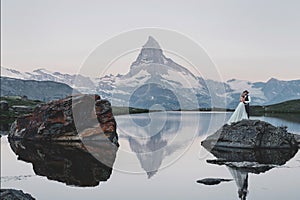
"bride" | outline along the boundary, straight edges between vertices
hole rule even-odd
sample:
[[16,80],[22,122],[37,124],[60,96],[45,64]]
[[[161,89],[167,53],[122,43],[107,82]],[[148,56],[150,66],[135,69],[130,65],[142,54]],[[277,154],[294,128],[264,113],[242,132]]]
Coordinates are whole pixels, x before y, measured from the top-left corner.
[[227,123],[228,124],[230,125],[231,123],[241,121],[243,119],[248,119],[244,103],[245,101],[245,93],[242,93],[240,98],[240,102],[234,112],[230,118]]

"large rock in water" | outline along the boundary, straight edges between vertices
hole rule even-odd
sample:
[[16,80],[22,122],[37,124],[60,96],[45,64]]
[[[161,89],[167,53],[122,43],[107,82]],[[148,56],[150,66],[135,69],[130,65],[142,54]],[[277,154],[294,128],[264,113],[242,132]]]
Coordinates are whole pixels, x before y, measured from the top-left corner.
[[206,148],[220,147],[241,148],[298,148],[298,144],[293,134],[287,132],[286,127],[276,127],[266,122],[258,120],[243,120],[236,123],[232,123],[230,126],[226,124],[222,127],[215,133],[213,135],[209,136],[203,141],[202,140],[202,145]]
[[116,132],[116,122],[112,113],[111,103],[106,100],[102,100],[99,95],[75,95],[77,96],[72,96],[59,100],[50,102],[46,104],[36,107],[32,114],[26,115],[17,119],[12,125],[9,135],[9,139],[36,140],[47,140],[62,141],[90,139],[100,139],[107,138],[112,142],[118,146],[118,136]]

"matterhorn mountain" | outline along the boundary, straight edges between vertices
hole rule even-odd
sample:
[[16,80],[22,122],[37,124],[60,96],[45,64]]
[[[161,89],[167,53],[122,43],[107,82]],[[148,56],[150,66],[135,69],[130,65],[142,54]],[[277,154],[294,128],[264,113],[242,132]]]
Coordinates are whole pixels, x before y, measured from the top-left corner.
[[[106,97],[110,99],[113,105],[126,106],[151,109],[152,108],[169,110],[188,109],[210,106],[209,98],[209,94],[207,89],[201,78],[195,76],[187,69],[176,63],[164,55],[162,50],[158,43],[154,38],[150,36],[136,59],[132,64],[128,73],[115,79],[112,85],[109,86],[113,89],[109,92],[102,93],[103,97],[109,94],[111,95]],[[101,93],[101,87],[99,87],[99,93]]]
[[[66,84],[78,91],[82,93],[98,93],[103,98],[109,99],[113,106],[126,106],[151,109],[163,109],[168,110],[189,109],[217,107],[220,105],[210,103],[217,98],[221,102],[225,102],[227,104],[219,107],[235,108],[238,103],[241,92],[246,89],[250,91],[252,99],[251,105],[268,105],[294,99],[300,99],[300,80],[283,81],[272,78],[266,82],[252,82],[245,80],[232,79],[225,82],[220,82],[212,80],[206,80],[201,77],[197,77],[186,68],[174,62],[171,58],[167,58],[159,44],[153,37],[149,36],[136,59],[131,65],[128,73],[123,75],[120,74],[116,75],[111,74],[96,78],[92,78],[81,75],[52,72],[42,68],[29,72],[22,72],[12,69],[1,67],[1,77],[7,77],[16,79],[42,81],[51,81]],[[14,91],[18,91],[18,85],[5,84],[6,86],[5,90],[12,96]],[[1,79],[4,82],[9,79]]]

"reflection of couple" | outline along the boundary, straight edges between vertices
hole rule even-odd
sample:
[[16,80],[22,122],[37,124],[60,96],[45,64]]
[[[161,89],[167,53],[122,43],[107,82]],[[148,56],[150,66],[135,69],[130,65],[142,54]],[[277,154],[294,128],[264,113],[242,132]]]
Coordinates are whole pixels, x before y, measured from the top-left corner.
[[250,108],[249,104],[251,101],[251,97],[250,99],[249,92],[246,90],[241,94],[240,98],[240,102],[234,112],[230,118],[227,123],[230,124],[234,122],[236,122],[240,121],[244,119],[249,119],[249,112]]
[[246,200],[247,195],[248,191],[248,172],[242,171],[235,168],[229,167],[228,168],[234,179],[238,188],[238,195],[241,200]]

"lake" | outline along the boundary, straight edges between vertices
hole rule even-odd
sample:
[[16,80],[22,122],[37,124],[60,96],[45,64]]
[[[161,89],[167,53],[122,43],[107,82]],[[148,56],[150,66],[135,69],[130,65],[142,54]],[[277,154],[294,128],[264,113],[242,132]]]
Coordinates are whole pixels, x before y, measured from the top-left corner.
[[[157,112],[152,113],[116,116],[120,146],[118,150],[101,144],[84,144],[90,154],[82,150],[82,146],[72,143],[66,145],[56,144],[9,143],[6,135],[1,137],[1,188],[11,188],[20,189],[39,200],[68,199],[128,199],[132,200],[139,199],[149,200],[158,199],[204,199],[208,200],[223,199],[239,199],[238,192],[240,183],[236,176],[244,177],[247,173],[246,198],[256,200],[268,199],[279,200],[284,199],[295,200],[300,198],[300,153],[298,152],[283,160],[282,164],[260,166],[261,171],[255,173],[246,171],[240,171],[227,165],[219,165],[206,162],[217,158],[201,146],[201,141],[221,127],[232,113],[212,112]],[[300,122],[291,120],[283,115],[283,118],[273,117],[251,117],[251,119],[260,119],[277,126],[287,126],[289,132],[300,134]],[[203,185],[195,181],[205,178],[216,178],[235,179],[228,182],[222,182],[216,185]],[[112,169],[105,164],[112,166]]]

